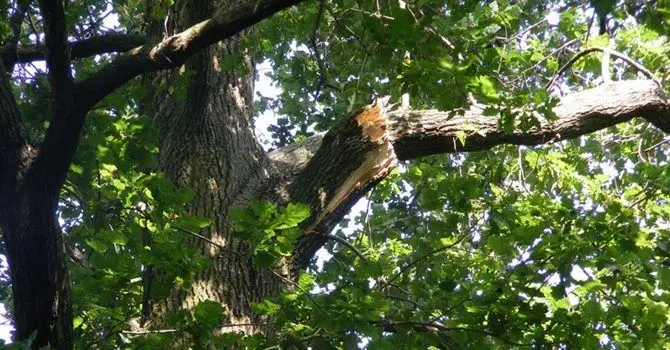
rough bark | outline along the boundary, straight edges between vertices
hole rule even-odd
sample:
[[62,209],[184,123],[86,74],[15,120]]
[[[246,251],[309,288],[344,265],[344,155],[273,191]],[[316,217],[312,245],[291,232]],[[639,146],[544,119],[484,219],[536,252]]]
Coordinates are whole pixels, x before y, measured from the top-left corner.
[[474,107],[461,116],[454,117],[454,113],[434,110],[398,110],[385,113],[384,109],[373,106],[357,111],[340,125],[323,136],[315,136],[297,145],[292,145],[271,153],[270,157],[278,168],[282,169],[284,176],[277,191],[284,193],[286,201],[296,201],[310,204],[313,215],[304,225],[306,232],[297,247],[295,260],[301,268],[310,260],[316,250],[326,242],[326,235],[358,199],[372,186],[390,171],[397,160],[406,160],[434,154],[487,150],[499,144],[536,145],[573,138],[618,124],[636,117],[645,118],[662,129],[670,120],[670,106],[661,89],[651,79],[615,82],[566,96],[554,109],[557,119],[552,121],[542,120],[540,126],[526,131],[505,132],[498,126],[498,118],[484,116],[480,107]]
[[[641,116],[667,132],[670,118],[667,100],[651,81],[618,82],[566,97],[555,111],[559,119],[526,132],[505,133],[498,128],[496,119],[484,117],[474,108],[461,117],[438,111],[385,111],[380,104],[362,109],[327,134],[267,155],[258,147],[252,131],[251,111],[253,76],[219,71],[218,58],[239,49],[239,31],[298,0],[264,0],[252,3],[244,0],[176,1],[173,22],[180,34],[168,35],[158,44],[139,47],[81,83],[72,82],[61,2],[43,0],[39,4],[45,21],[46,51],[53,100],[50,123],[44,142],[35,149],[28,142],[1,62],[0,67],[0,226],[7,248],[14,293],[17,339],[23,339],[37,330],[36,347],[49,344],[56,349],[72,348],[72,319],[69,300],[69,284],[61,234],[55,216],[58,193],[77,146],[86,111],[107,94],[139,74],[181,66],[194,75],[185,88],[186,100],[174,98],[174,90],[155,94],[149,111],[160,129],[161,168],[176,184],[193,188],[197,194],[190,210],[194,215],[212,217],[214,224],[202,233],[218,245],[194,238],[189,242],[214,261],[212,268],[198,274],[196,283],[185,290],[176,290],[168,302],[155,306],[159,315],[191,307],[203,300],[218,300],[229,309],[229,322],[248,324],[227,330],[251,332],[267,330],[250,311],[250,303],[278,293],[282,283],[271,271],[255,269],[248,260],[231,259],[229,251],[245,251],[245,243],[234,239],[227,211],[234,206],[243,206],[253,199],[271,197],[281,203],[302,202],[311,205],[312,215],[304,224],[305,234],[298,244],[295,255],[296,269],[304,266],[326,239],[326,235],[346,211],[370,187],[385,176],[398,159],[409,159],[436,153],[484,150],[503,143],[534,145],[574,137]],[[172,71],[155,75],[149,84],[171,86],[177,73]],[[247,56],[244,64],[251,73],[252,63]],[[221,44],[208,46],[226,38]]]
[[[4,64],[0,64],[0,147],[0,226],[6,246],[12,281],[16,335],[18,339],[24,339],[35,333],[34,347],[49,346],[59,349],[72,348],[72,314],[70,301],[69,280],[61,233],[55,216],[59,188],[71,160],[65,155],[57,159],[48,158],[60,152],[43,144],[39,152],[28,145],[20,116],[15,101],[12,96]],[[39,4],[44,15],[47,64],[52,73],[49,78],[52,85],[52,128],[61,128],[69,123],[68,117],[73,114],[68,93],[63,90],[72,84],[63,42],[65,38],[63,13],[59,2],[44,3]],[[60,158],[68,163],[60,167],[53,165]],[[69,145],[76,146],[76,137]],[[49,142],[55,140],[53,132]]]
[[[164,33],[165,38],[156,44],[145,45],[138,47],[104,67],[96,74],[81,82],[78,88],[86,92],[88,101],[94,104],[101,99],[130,80],[142,74],[181,66],[187,59],[202,50],[251,26],[281,10],[296,4],[304,0],[260,0],[256,1],[243,1],[237,2],[228,7],[223,7],[214,9],[204,17],[200,18],[201,22],[192,22],[190,27],[176,27],[183,31],[176,33]],[[157,41],[155,37],[153,43]]]
[[[61,232],[56,219],[56,210],[59,192],[75,153],[86,114],[97,102],[126,82],[143,73],[179,66],[187,58],[221,39],[228,37],[274,13],[297,2],[285,0],[239,1],[228,7],[220,7],[213,17],[153,46],[140,47],[80,83],[73,82],[70,66],[70,56],[62,1],[39,1],[45,32],[45,43],[43,56],[47,63],[52,101],[49,126],[42,143],[34,148],[29,144],[8,81],[9,77],[2,63],[0,71],[0,196],[0,228],[6,245],[14,296],[16,340],[24,340],[37,331],[33,347],[49,346],[59,349],[72,348],[72,314],[70,302],[68,270],[66,265]],[[10,24],[14,38],[18,38],[22,13],[16,13]],[[13,38],[9,43],[10,55],[17,42]],[[226,104],[230,100],[222,100],[218,105],[235,110]],[[232,96],[239,99],[245,92],[239,91]],[[251,172],[263,173],[263,168],[259,166]],[[19,9],[25,9],[26,1],[20,1]],[[251,196],[247,190],[241,193]],[[230,85],[238,83],[232,79]]]
[[0,227],[6,248],[9,263],[14,305],[13,316],[16,330],[15,339],[26,339],[34,333],[36,337],[33,343],[34,348],[49,345],[55,349],[68,349],[72,347],[72,313],[70,301],[68,270],[64,258],[62,236],[55,215],[57,198],[44,185],[37,176],[31,175],[28,171],[37,154],[36,150],[28,145],[15,101],[12,96],[4,68],[0,60],[0,147]]
[[[186,61],[181,74],[192,74],[187,85],[182,87],[186,94],[184,99],[175,98],[172,93],[156,92],[150,104],[149,112],[159,129],[160,168],[176,185],[194,189],[196,199],[189,205],[191,214],[211,218],[213,225],[200,233],[218,245],[193,237],[188,243],[199,248],[200,253],[212,259],[213,265],[198,274],[194,284],[184,289],[175,290],[167,302],[158,304],[155,309],[157,320],[153,325],[160,324],[166,314],[193,307],[202,301],[209,300],[220,302],[227,308],[228,324],[245,324],[238,327],[226,327],[227,331],[255,332],[263,329],[258,318],[251,313],[250,304],[279,293],[279,280],[268,270],[255,268],[246,257],[236,257],[233,252],[243,253],[247,248],[246,244],[232,237],[232,227],[227,213],[232,206],[247,206],[252,199],[260,198],[268,186],[270,162],[255,139],[253,132],[252,108],[253,90],[253,63],[247,54],[244,58],[244,67],[248,73],[244,75],[221,71],[218,60],[225,55],[238,51],[243,32],[208,48]],[[217,8],[236,7],[238,0],[216,1],[199,1],[176,1],[172,10],[171,25],[179,30],[201,20]],[[168,71],[157,75],[147,84],[151,86],[171,86],[178,71]]]

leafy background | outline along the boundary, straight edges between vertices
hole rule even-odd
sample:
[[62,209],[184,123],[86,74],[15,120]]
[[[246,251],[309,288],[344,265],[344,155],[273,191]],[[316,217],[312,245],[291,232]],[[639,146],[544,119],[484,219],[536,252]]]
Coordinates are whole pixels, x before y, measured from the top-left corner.
[[[79,259],[71,261],[77,346],[83,348],[157,348],[161,346],[224,346],[237,343],[250,348],[353,348],[386,349],[409,348],[667,348],[670,337],[670,176],[668,138],[645,122],[635,121],[573,140],[537,147],[501,146],[486,152],[433,156],[401,164],[387,179],[375,187],[361,210],[342,222],[336,233],[352,247],[332,240],[298,282],[280,297],[256,304],[253,309],[276,323],[277,332],[269,336],[213,335],[210,331],[220,326],[224,310],[211,301],[172,316],[170,332],[134,334],[129,327],[140,315],[144,273],[150,264],[164,271],[155,282],[153,299],[166,298],[173,285],[188,285],[197,271],[211,263],[183,242],[210,222],[206,218],[188,217],[183,209],[193,196],[188,189],[178,189],[156,171],[156,133],[147,119],[136,112],[144,92],[136,80],[106,98],[89,116],[79,150],[62,193],[59,214],[68,244]],[[384,1],[306,1],[263,22],[243,46],[270,70],[259,71],[279,88],[279,95],[257,93],[257,115],[274,115],[268,148],[276,148],[330,128],[353,110],[380,95],[391,95],[394,102],[408,92],[411,107],[461,111],[474,100],[486,106],[506,130],[531,128],[539,118],[552,118],[548,112],[560,96],[602,83],[599,54],[589,55],[563,74],[549,92],[545,87],[559,67],[583,48],[608,45],[641,63],[664,82],[670,63],[670,6],[667,1]],[[260,200],[250,207],[234,209],[238,233],[252,242],[254,263],[268,267],[289,253],[297,224],[307,215],[300,203],[281,208]],[[73,41],[113,30],[142,32],[142,1],[136,0],[69,2],[66,10]],[[47,79],[39,64],[16,65],[12,81],[33,140],[38,143],[48,123],[43,116],[49,102]],[[106,55],[74,61],[75,77],[81,78],[116,55]],[[619,61],[611,66],[614,80],[635,79],[639,72]],[[40,33],[40,15],[32,6],[23,32]],[[8,278],[4,271],[0,295],[8,309],[12,305]],[[226,69],[239,71],[241,55],[222,57]],[[162,0],[153,15],[160,17],[172,1]],[[7,18],[1,18],[0,35],[8,36]],[[20,42],[31,45],[40,37],[25,35]]]

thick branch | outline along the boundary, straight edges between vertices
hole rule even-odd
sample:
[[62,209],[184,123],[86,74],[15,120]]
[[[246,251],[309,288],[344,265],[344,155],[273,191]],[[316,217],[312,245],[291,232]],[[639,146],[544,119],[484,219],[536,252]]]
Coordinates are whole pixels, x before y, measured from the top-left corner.
[[210,45],[231,36],[240,31],[264,19],[281,10],[296,4],[304,0],[259,0],[239,2],[239,6],[221,9],[212,18],[199,23],[180,33],[170,37],[155,45],[146,45],[135,48],[126,55],[114,61],[89,78],[78,85],[78,90],[83,99],[85,108],[89,108],[110,93],[133,78],[147,72],[178,67],[188,58]]
[[[565,96],[554,111],[558,119],[553,122],[544,121],[540,127],[524,133],[519,132],[508,134],[497,131],[497,118],[483,116],[480,108],[474,108],[461,117],[452,118],[453,113],[433,110],[405,110],[388,112],[394,148],[400,159],[405,160],[432,154],[466,151],[485,150],[500,144],[536,145],[575,137],[608,127],[630,119],[635,116],[670,124],[670,114],[667,100],[661,90],[650,80],[635,80],[617,82]],[[292,178],[304,169],[316,152],[320,149],[324,135],[318,134],[298,143],[292,144],[272,152],[269,155],[282,174]],[[491,134],[485,140],[477,141],[474,126],[479,126],[482,132],[496,130],[495,135]],[[439,145],[435,145],[427,140],[422,140],[430,132],[424,128],[431,128],[432,137],[437,137],[441,133]],[[458,141],[454,150],[454,137],[462,132],[466,133],[465,146]],[[587,124],[585,129],[581,129],[581,124]],[[560,134],[561,138],[557,139],[555,134]],[[570,124],[570,120],[578,124]]]
[[[540,127],[523,132],[519,131],[511,133],[504,132],[498,126],[497,118],[482,116],[482,109],[474,108],[461,117],[449,118],[450,113],[431,110],[419,111],[394,112],[389,114],[389,133],[399,159],[404,160],[440,153],[486,150],[501,144],[533,145],[573,138],[615,125],[638,116],[660,120],[670,120],[670,107],[660,88],[652,80],[633,80],[612,83],[565,96],[554,110],[558,120],[552,121],[541,121]],[[465,135],[461,142],[459,137]]]
[[20,151],[26,144],[26,136],[23,123],[21,119],[16,101],[13,96],[7,73],[2,61],[0,59],[0,197],[9,189],[5,187],[13,187],[17,178],[17,173],[20,162]]
[[374,118],[366,117],[362,114],[355,114],[325,135],[274,152],[269,155],[282,172],[296,175],[288,180],[288,200],[310,203],[314,214],[305,225],[306,235],[298,244],[297,259],[300,265],[307,263],[313,254],[325,241],[324,234],[328,233],[355,201],[362,197],[369,188],[386,175],[395,163],[395,159],[406,160],[434,154],[487,150],[500,144],[537,145],[577,137],[627,121],[636,116],[668,125],[670,120],[670,105],[658,86],[651,79],[615,82],[566,96],[554,110],[557,119],[553,121],[542,120],[539,127],[526,131],[506,132],[499,128],[497,118],[484,116],[480,108],[472,108],[464,116],[452,117],[453,113],[430,110],[405,110],[374,114]]
[[[125,52],[144,44],[146,40],[143,36],[137,34],[107,33],[107,34],[69,43],[70,59],[84,58],[107,53]],[[14,48],[8,46],[0,48],[0,56],[7,65],[17,63],[25,63],[45,59],[45,47],[21,46]]]
[[328,233],[355,201],[372,186],[387,175],[396,163],[396,157],[387,132],[387,124],[385,108],[386,101],[379,101],[373,105],[367,106],[355,112],[340,125],[326,134],[319,149],[287,189],[292,202],[310,203],[312,216],[302,224],[306,236],[298,242],[297,251],[310,253],[297,255],[297,266],[305,267],[312,255],[328,238]]
[[46,59],[53,100],[52,110],[56,111],[63,108],[71,92],[72,78],[69,62],[69,57],[67,41],[66,22],[62,1],[39,0],[39,5],[44,23],[46,50]]
[[[9,26],[13,35],[9,38],[5,43],[10,51],[15,52],[21,34],[21,30],[22,24],[29,7],[29,0],[20,0],[16,2],[16,8],[9,19]],[[6,60],[3,55],[0,59],[4,60],[5,67],[8,72],[12,72],[14,63]]]
[[134,48],[126,55],[117,59],[84,81],[75,85],[73,90],[68,84],[70,75],[66,54],[66,43],[58,35],[59,30],[64,30],[62,7],[46,0],[39,1],[45,18],[47,46],[46,56],[52,82],[51,86],[55,101],[54,117],[47,131],[38,156],[28,174],[28,180],[33,184],[39,184],[46,192],[45,197],[55,200],[76,150],[86,114],[100,100],[131,79],[143,73],[180,66],[189,57],[217,41],[227,38],[284,8],[300,2],[302,0],[264,0],[239,2],[237,7],[223,8],[210,19],[197,24],[182,32],[164,40],[156,46],[146,45]]

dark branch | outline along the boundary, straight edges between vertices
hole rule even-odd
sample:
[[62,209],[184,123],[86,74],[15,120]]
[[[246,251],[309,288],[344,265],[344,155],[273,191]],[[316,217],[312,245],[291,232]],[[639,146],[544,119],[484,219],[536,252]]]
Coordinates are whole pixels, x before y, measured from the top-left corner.
[[344,238],[333,235],[326,235],[326,238],[337,242],[343,245],[348,248],[356,254],[363,262],[367,262],[367,261],[364,255],[354,246]]
[[[25,133],[23,123],[21,120],[16,102],[13,96],[9,79],[10,75],[13,70],[13,65],[4,60],[0,61],[0,151],[7,155],[10,149],[16,150],[25,143]],[[12,32],[11,36],[7,41],[8,47],[16,48],[21,32],[21,26],[28,8],[29,0],[18,0],[17,5],[9,19],[9,26]],[[3,173],[10,174],[10,165],[5,163],[9,160],[0,156],[0,180],[3,180]]]
[[51,120],[38,154],[26,175],[25,187],[33,190],[41,198],[49,204],[55,206],[59,195],[59,190],[65,179],[66,174],[75,152],[78,144],[80,131],[83,125],[83,117],[74,112],[75,108],[72,74],[70,67],[65,18],[62,1],[39,0],[39,7],[43,18],[45,35],[45,55],[51,92]]
[[81,107],[88,109],[107,95],[135,77],[148,72],[177,67],[181,65],[185,60],[206,47],[221,40],[225,39],[281,10],[301,2],[302,0],[261,0],[257,1],[244,1],[235,7],[223,8],[211,18],[199,23],[180,33],[167,38],[159,43],[146,45],[133,49],[126,55],[116,60],[77,86],[77,90],[85,102]]
[[21,119],[16,101],[13,96],[11,87],[9,83],[9,75],[6,71],[2,61],[0,61],[0,184],[4,183],[11,178],[16,178],[16,168],[10,164],[15,163],[19,160],[9,154],[17,151],[25,145],[26,141],[26,135],[23,123]]
[[45,58],[46,58],[52,97],[54,99],[52,107],[56,117],[64,112],[65,104],[68,104],[67,98],[71,93],[72,77],[69,62],[69,55],[67,42],[66,21],[62,1],[39,0],[39,7],[43,17],[45,34],[46,52]]
[[[26,14],[29,8],[29,0],[21,0],[17,1],[16,8],[9,19],[9,26],[12,33],[11,37],[7,40],[6,44],[9,49],[10,50],[15,52],[16,50],[21,33],[21,27]],[[0,58],[4,60],[5,66],[8,72],[13,72],[13,63],[7,60],[2,56]]]
[[46,198],[55,202],[58,196],[58,190],[65,179],[68,168],[74,156],[87,112],[100,100],[133,78],[148,72],[177,67],[194,54],[212,44],[229,37],[271,15],[278,11],[297,3],[302,0],[264,0],[239,2],[238,7],[225,7],[210,19],[199,23],[180,33],[164,40],[155,46],[145,45],[133,49],[72,88],[71,73],[69,67],[63,10],[60,2],[41,0],[40,7],[45,18],[46,38],[46,57],[50,75],[52,92],[54,99],[54,116],[40,148],[39,154],[28,173],[28,181],[45,192]]
[[[103,35],[69,43],[70,59],[74,59],[90,57],[96,55],[110,53],[125,52],[142,45],[147,41],[143,36],[136,34],[108,33]],[[20,46],[16,48],[6,46],[0,48],[0,56],[6,64],[25,63],[45,59],[45,47],[36,47]]]

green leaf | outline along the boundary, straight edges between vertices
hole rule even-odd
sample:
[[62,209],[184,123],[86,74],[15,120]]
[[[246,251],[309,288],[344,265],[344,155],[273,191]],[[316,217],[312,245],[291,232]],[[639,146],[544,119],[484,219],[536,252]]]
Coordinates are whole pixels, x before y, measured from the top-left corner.
[[267,268],[273,266],[277,262],[278,256],[268,250],[270,248],[265,247],[258,249],[254,252],[253,261],[254,265],[260,268]]
[[494,80],[487,76],[478,76],[473,78],[470,84],[473,88],[477,90],[486,98],[491,101],[498,101],[500,98]]
[[197,304],[193,310],[193,316],[195,321],[202,327],[207,330],[213,329],[221,325],[224,319],[225,315],[225,311],[223,307],[219,302],[213,301],[202,301]]
[[309,206],[299,203],[289,203],[286,208],[282,210],[278,219],[278,225],[274,228],[281,230],[296,227],[303,221],[309,217],[310,213]]
[[107,251],[108,247],[105,243],[98,239],[92,238],[94,239],[87,240],[86,243],[92,248],[99,253],[103,253]]
[[269,300],[266,299],[256,304],[252,304],[252,311],[257,314],[267,316],[272,315],[280,311],[281,307],[280,305],[276,304]]

